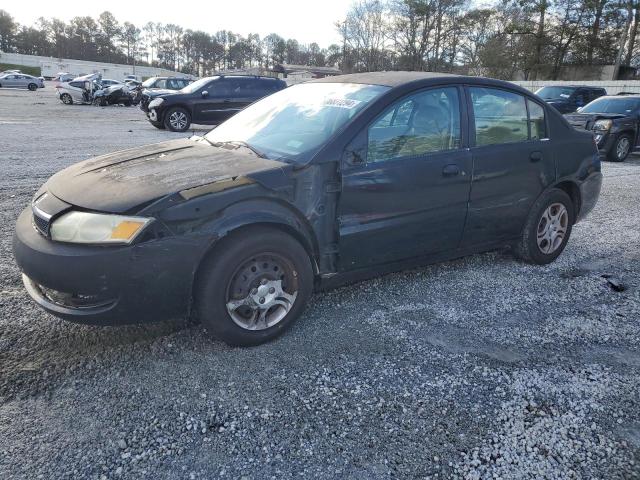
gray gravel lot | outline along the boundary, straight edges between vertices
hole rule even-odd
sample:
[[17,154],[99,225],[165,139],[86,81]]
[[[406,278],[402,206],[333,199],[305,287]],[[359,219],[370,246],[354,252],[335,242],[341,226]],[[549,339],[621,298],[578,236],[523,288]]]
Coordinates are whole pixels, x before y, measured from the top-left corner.
[[[605,181],[599,204],[589,219],[577,225],[567,248],[557,262],[545,267],[528,266],[503,253],[488,253],[392,275],[316,295],[309,309],[288,334],[272,343],[251,349],[231,348],[205,338],[199,327],[183,319],[140,327],[102,328],[68,324],[37,309],[24,292],[11,252],[11,237],[17,216],[39,186],[55,171],[91,156],[181,136],[152,128],[137,108],[62,106],[49,87],[37,92],[0,89],[0,479],[70,479],[337,478],[640,478],[640,159],[634,156],[623,164],[604,164]],[[624,291],[611,288],[620,282]]]

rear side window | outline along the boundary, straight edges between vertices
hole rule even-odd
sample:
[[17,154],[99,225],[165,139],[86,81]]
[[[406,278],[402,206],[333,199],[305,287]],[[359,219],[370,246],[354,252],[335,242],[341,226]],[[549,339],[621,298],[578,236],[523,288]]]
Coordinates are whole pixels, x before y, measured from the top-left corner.
[[368,129],[368,139],[367,162],[377,162],[395,160],[460,148],[460,114],[458,90],[454,87],[430,89],[410,95],[389,106]]
[[529,140],[527,110],[524,96],[495,88],[487,88],[471,87],[470,90],[475,120],[476,144],[478,146],[511,143]]
[[528,99],[527,100],[528,110],[529,114],[530,132],[531,139],[536,140],[547,138],[546,125],[544,110],[542,106]]

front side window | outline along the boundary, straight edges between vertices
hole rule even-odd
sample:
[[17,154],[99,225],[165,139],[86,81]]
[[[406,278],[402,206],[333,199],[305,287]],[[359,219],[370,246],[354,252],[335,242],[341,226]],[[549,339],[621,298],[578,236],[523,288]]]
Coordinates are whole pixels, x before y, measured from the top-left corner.
[[387,108],[368,129],[367,162],[378,162],[399,159],[459,148],[461,144],[460,137],[460,114],[458,89],[453,87],[426,90],[406,97]]
[[528,118],[524,96],[503,90],[492,88],[471,87],[470,90],[475,120],[476,146],[501,144],[528,141]]

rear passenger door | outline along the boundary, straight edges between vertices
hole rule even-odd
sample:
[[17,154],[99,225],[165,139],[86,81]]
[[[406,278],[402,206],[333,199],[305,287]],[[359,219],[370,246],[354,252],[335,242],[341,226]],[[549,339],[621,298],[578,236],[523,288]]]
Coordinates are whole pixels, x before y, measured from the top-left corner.
[[495,88],[468,86],[467,99],[470,111],[471,141],[471,150],[473,161],[473,173],[468,212],[463,241],[463,246],[491,244],[496,241],[514,238],[520,233],[531,207],[541,192],[555,180],[555,163],[552,150],[552,139],[549,138],[544,106],[518,93]]

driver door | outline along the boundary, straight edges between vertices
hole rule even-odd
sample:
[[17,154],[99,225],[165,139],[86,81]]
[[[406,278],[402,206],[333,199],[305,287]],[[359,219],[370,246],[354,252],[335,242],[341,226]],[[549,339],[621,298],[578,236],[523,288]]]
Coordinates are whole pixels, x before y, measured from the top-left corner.
[[401,259],[443,252],[457,248],[462,236],[470,191],[472,162],[469,150],[463,147],[466,136],[466,125],[460,118],[467,118],[460,88],[455,86],[422,90],[402,98],[391,105],[358,136],[355,142],[362,142],[365,146],[346,156],[352,161],[346,161],[342,169],[342,191],[338,210],[340,234],[340,269],[344,271]]

